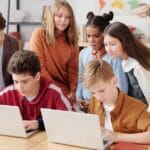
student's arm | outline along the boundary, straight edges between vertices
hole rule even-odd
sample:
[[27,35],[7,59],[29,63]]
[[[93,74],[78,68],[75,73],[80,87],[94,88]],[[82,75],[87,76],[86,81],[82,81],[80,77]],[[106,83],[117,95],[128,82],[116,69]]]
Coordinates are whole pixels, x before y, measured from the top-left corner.
[[146,144],[150,144],[150,126],[148,130],[148,131],[137,133],[125,133],[113,132],[105,129],[105,131],[103,131],[103,134],[104,140],[108,141],[121,142],[129,142],[133,143]]
[[85,58],[83,56],[83,52],[84,48],[79,54],[79,58],[78,71],[78,79],[76,93],[76,99],[80,101],[82,101],[83,85],[82,87],[82,78],[83,66],[84,68],[83,64],[83,60],[81,60]]
[[150,144],[150,129],[149,131],[138,133],[130,134],[120,133],[116,133],[117,135],[117,143],[119,141],[120,142],[121,141],[135,143],[146,144]]

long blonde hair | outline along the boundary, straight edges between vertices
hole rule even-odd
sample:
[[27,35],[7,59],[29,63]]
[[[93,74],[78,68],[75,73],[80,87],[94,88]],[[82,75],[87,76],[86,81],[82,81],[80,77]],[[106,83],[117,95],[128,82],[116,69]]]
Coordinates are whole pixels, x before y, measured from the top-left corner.
[[54,18],[57,13],[59,10],[59,8],[63,6],[64,7],[69,10],[70,16],[70,23],[66,30],[65,31],[65,37],[68,44],[73,46],[77,46],[78,40],[78,35],[76,23],[74,14],[73,10],[71,6],[67,1],[63,0],[55,0],[55,2],[51,5],[49,14],[47,14],[46,18],[44,19],[46,19],[44,24],[46,39],[46,41],[54,46],[55,44],[55,29]]

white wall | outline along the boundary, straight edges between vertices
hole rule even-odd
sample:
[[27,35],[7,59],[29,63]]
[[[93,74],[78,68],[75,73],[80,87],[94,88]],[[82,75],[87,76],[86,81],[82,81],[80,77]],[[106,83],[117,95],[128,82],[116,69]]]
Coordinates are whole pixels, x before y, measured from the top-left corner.
[[[101,10],[100,9],[98,5],[98,1],[100,0],[68,0],[68,1],[72,6],[76,17],[77,23],[78,26],[82,26],[81,25],[86,23],[87,21],[86,16],[89,11],[93,11],[96,14],[101,14],[104,12],[111,10],[116,11],[120,13],[124,13],[124,11],[127,13],[126,9],[130,6],[129,5],[123,5],[125,6],[124,9],[121,10],[116,8],[112,8],[111,5],[113,1],[111,0],[107,0],[105,1],[107,4],[105,8]],[[50,5],[51,2],[55,0],[20,0],[20,9],[24,10],[26,12],[26,16],[24,19],[24,21],[29,21],[33,22],[36,21],[40,21],[41,16],[42,14],[43,6],[46,5]],[[21,27],[21,31],[23,38],[23,40],[29,40],[33,30],[38,26],[26,26],[22,25]],[[0,13],[1,11],[6,19],[7,17],[7,10],[8,0],[0,0]],[[11,18],[15,17],[14,16],[14,12],[16,9],[16,0],[11,0]],[[10,25],[9,28],[10,30],[8,31],[16,31],[16,26],[14,25]],[[145,2],[149,4],[150,4],[150,0],[141,0],[138,2]],[[128,1],[130,0],[124,0],[123,2],[124,4],[128,4]],[[131,10],[131,7],[130,8]]]
[[87,20],[86,17],[86,16],[89,11],[93,11],[96,15],[98,12],[98,0],[68,0],[72,6],[76,17],[77,23],[77,24],[82,25],[80,24],[85,24]]
[[[23,19],[26,21],[40,21],[41,16],[43,7],[45,5],[50,5],[50,3],[54,0],[20,0],[20,9],[24,10],[26,13],[26,17]],[[68,0],[68,1],[72,6],[76,17],[77,23],[78,25],[82,25],[82,24],[86,23],[86,16],[89,11],[92,11],[97,12],[98,10],[98,4],[97,6],[98,0]],[[26,26],[22,25],[21,28],[21,30],[23,37],[24,40],[29,40],[33,30],[38,26]],[[7,10],[8,0],[0,0],[0,10],[7,19]],[[14,16],[14,12],[16,9],[16,0],[11,0],[11,21]],[[12,25],[10,26],[9,27],[9,31],[14,31],[16,30],[16,26]]]
[[8,16],[7,15],[7,5],[8,1],[6,0],[0,0],[0,12],[3,13],[4,17]]

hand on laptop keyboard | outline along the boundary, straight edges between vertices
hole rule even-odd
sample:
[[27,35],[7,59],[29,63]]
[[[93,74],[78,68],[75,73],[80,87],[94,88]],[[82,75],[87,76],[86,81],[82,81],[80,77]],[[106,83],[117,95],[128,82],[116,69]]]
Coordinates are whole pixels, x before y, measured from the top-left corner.
[[117,140],[117,136],[116,132],[114,132],[102,127],[101,129],[102,129],[103,140],[105,141],[109,141],[116,142]]
[[26,130],[27,131],[31,130],[35,130],[39,128],[39,125],[37,120],[24,120],[23,123]]

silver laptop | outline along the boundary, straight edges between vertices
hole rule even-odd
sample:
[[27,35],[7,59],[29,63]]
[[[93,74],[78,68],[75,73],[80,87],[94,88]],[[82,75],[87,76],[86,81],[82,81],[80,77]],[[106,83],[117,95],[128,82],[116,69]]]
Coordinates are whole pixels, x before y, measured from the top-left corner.
[[24,127],[22,117],[19,109],[18,106],[1,105],[0,106],[0,120],[1,118],[0,125],[0,135],[14,136],[17,137],[27,137],[31,135],[37,131],[27,132],[26,131]]
[[103,140],[102,138],[100,126],[99,119],[98,115],[81,113],[77,112],[65,111],[48,109],[42,108],[41,111],[45,126],[47,134],[48,140],[50,140],[52,142],[70,145],[88,148],[93,149],[97,149],[102,150],[104,149]]

